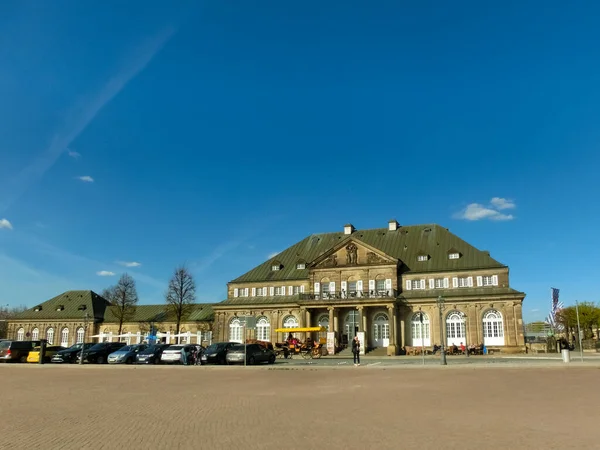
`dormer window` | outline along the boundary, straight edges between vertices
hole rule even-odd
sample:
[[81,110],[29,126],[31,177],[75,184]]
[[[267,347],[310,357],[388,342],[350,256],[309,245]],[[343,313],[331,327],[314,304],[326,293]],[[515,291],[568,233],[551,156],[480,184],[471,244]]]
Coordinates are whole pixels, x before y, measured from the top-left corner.
[[37,312],[42,310],[42,305],[39,305],[35,307],[34,310],[35,311]]
[[64,309],[64,305],[59,305],[56,310],[57,311],[63,311]]
[[297,269],[300,270],[302,270],[306,268],[306,264],[304,263],[298,263],[297,265]]
[[274,271],[278,271],[282,269],[283,267],[283,266],[280,261],[275,260],[275,261],[272,262],[271,270]]
[[459,259],[460,257],[460,253],[456,252],[451,252],[453,253],[449,253],[448,256],[449,259]]
[[417,256],[417,260],[421,262],[428,261],[429,257],[429,255],[425,254],[420,254]]

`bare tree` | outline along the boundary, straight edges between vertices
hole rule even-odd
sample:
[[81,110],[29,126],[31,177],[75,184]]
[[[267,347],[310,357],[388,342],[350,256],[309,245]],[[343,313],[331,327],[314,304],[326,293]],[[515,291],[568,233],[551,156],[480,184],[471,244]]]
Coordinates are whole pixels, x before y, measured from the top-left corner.
[[196,297],[196,288],[194,280],[190,272],[183,266],[176,268],[173,276],[170,280],[166,296],[167,309],[171,311],[175,315],[176,321],[176,334],[180,333],[180,325],[183,317],[189,313],[193,307]]
[[123,323],[131,320],[135,314],[136,308],[138,301],[138,296],[134,279],[126,273],[121,276],[121,277],[116,285],[103,290],[102,295],[108,301],[115,307],[113,311],[119,323],[119,327],[118,334],[121,335]]
[[8,321],[13,318],[17,314],[25,311],[29,308],[23,305],[18,306],[8,309],[6,304],[6,308],[2,305],[0,308],[0,338],[6,338],[8,333]]

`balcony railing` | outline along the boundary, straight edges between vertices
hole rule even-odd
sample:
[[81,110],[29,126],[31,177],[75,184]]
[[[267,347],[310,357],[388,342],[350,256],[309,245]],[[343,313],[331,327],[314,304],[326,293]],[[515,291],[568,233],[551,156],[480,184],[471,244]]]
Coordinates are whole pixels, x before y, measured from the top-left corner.
[[394,289],[385,289],[379,290],[373,289],[375,290],[349,291],[312,293],[300,293],[300,300],[333,300],[371,298],[396,298],[398,292]]

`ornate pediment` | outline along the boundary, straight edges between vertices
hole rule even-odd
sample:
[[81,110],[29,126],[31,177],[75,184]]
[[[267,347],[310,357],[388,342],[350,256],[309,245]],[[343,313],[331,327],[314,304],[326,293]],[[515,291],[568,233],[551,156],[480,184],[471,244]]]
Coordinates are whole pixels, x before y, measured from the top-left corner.
[[314,260],[310,266],[317,269],[368,265],[397,264],[398,260],[385,254],[379,250],[367,245],[360,241],[353,239],[348,239],[329,250]]

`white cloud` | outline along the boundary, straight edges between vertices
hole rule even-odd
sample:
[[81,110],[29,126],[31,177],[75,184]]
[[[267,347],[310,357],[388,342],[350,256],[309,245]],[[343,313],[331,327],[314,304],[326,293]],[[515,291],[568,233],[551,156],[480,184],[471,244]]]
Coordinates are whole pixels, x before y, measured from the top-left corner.
[[77,159],[81,157],[81,154],[75,151],[70,150],[66,150],[68,151],[68,156],[73,157],[71,158]]
[[114,276],[115,274],[116,273],[109,271],[104,270],[96,272],[97,275],[100,276],[106,277],[107,276]]
[[121,261],[119,261],[116,263],[125,267],[140,267],[141,265],[141,263],[133,261],[131,262]]
[[511,200],[503,198],[495,197],[491,199],[490,204],[496,208],[498,210],[510,209],[514,209],[516,207],[515,203]]
[[13,228],[11,222],[4,218],[2,219],[0,219],[0,229],[7,229],[12,230]]
[[538,312],[541,310],[537,309],[531,309],[531,310],[529,311],[533,313],[534,312]]
[[503,198],[493,197],[488,206],[477,203],[472,203],[468,205],[462,210],[454,214],[453,217],[457,219],[472,221],[484,220],[501,221],[509,221],[514,219],[514,215],[501,213],[500,210],[516,208],[516,204],[512,201]]
[[127,58],[128,64],[106,83],[102,88],[89,102],[74,105],[73,109],[78,112],[67,115],[73,119],[67,121],[62,129],[58,130],[47,149],[43,152],[30,164],[12,178],[0,181],[0,213],[4,212],[17,200],[53,166],[68,147],[94,119],[101,109],[123,90],[127,83],[142,71],[175,33],[174,27],[168,27],[147,41],[138,49],[136,53]]
[[90,183],[94,182],[94,179],[90,176],[80,176],[76,178],[80,180],[81,181],[86,182],[90,182]]
[[273,258],[279,254],[281,252],[272,252],[274,253],[270,253],[267,257],[269,259]]

